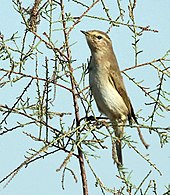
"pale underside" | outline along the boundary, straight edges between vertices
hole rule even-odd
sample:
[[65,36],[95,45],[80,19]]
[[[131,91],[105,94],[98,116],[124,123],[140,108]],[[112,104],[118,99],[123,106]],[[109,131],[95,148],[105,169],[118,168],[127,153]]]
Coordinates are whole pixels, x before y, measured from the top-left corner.
[[[124,121],[125,123],[128,113],[128,109],[125,103],[122,98],[119,94],[115,88],[109,80],[108,77],[105,77],[105,74],[101,73],[101,71],[96,69],[94,69],[89,72],[89,77],[90,87],[95,100],[98,108],[100,112],[106,115],[112,122],[116,122],[121,123],[121,121]],[[95,70],[95,74],[94,72]]]

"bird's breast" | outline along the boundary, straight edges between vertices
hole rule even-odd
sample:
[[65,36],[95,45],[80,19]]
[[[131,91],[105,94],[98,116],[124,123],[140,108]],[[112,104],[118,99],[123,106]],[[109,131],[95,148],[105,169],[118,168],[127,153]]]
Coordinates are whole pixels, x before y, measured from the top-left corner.
[[89,81],[91,90],[97,105],[100,112],[104,113],[110,120],[121,119],[125,114],[127,117],[128,113],[128,110],[122,98],[119,94],[117,90],[115,88],[112,83],[109,82],[108,75],[109,77],[108,72],[99,68],[100,69],[94,69],[90,70],[89,75]]

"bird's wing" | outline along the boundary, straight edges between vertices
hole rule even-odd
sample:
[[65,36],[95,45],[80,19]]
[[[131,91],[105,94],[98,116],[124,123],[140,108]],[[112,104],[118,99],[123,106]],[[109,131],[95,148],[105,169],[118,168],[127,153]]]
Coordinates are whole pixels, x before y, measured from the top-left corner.
[[110,82],[114,85],[115,88],[122,98],[126,105],[129,110],[129,107],[130,101],[128,96],[124,85],[122,76],[116,72],[115,71],[111,71],[109,74],[109,78]]
[[122,98],[129,111],[128,119],[130,123],[131,121],[132,116],[135,121],[137,124],[137,120],[135,115],[134,112],[131,102],[127,94],[123,80],[122,76],[118,67],[117,66],[113,68],[117,68],[116,72],[115,70],[114,72],[112,67],[111,70],[113,70],[109,72],[109,79],[110,81],[114,86]]

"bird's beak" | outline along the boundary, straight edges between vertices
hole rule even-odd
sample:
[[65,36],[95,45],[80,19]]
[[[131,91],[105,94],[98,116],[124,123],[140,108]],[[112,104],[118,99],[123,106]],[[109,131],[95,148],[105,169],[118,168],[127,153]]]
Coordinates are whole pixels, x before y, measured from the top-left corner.
[[81,29],[81,31],[86,37],[88,34],[88,32],[86,31],[82,31]]

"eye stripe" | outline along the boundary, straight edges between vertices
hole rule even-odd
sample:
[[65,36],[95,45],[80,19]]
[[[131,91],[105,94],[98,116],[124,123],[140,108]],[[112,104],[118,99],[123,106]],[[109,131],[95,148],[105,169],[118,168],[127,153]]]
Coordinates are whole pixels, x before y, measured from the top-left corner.
[[97,37],[98,39],[102,39],[103,37],[99,35]]
[[[94,39],[95,39],[107,42],[107,43],[111,43],[111,40],[109,36],[105,33],[101,31],[97,30],[91,30],[86,32],[90,35],[88,36],[92,36],[93,38]],[[102,36],[102,40],[101,38]]]
[[105,34],[97,32],[98,33],[94,33],[95,37],[96,37],[100,40],[103,39],[109,42],[111,41],[107,34]]

